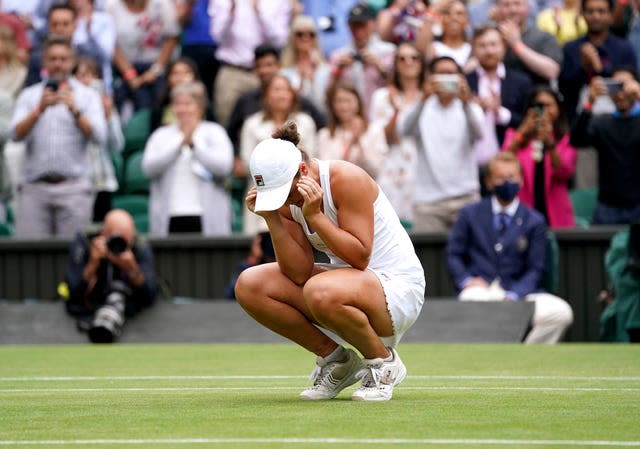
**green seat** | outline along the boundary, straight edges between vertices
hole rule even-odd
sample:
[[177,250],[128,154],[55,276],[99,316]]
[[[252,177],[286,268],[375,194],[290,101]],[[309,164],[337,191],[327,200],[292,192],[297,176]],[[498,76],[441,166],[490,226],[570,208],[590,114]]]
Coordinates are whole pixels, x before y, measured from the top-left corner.
[[590,226],[595,208],[597,203],[598,192],[598,188],[584,188],[582,189],[574,189],[570,191],[570,196],[572,203],[577,227],[581,227],[585,228]]
[[0,237],[5,237],[12,236],[13,234],[13,229],[12,225],[6,222],[0,222]]
[[136,111],[126,124],[123,129],[125,140],[123,154],[125,158],[130,154],[139,150],[143,150],[146,142],[150,134],[150,122],[151,112],[150,108],[144,108]]
[[123,184],[124,176],[124,159],[121,153],[114,152],[110,152],[110,158],[112,162],[114,170],[114,174],[118,183],[120,189]]
[[141,166],[143,155],[143,151],[136,151],[128,156],[125,161],[124,172],[124,181],[120,191],[124,194],[143,194],[148,195],[150,182],[148,177],[144,173]]
[[552,231],[547,231],[547,244],[545,262],[545,270],[543,276],[543,287],[548,293],[557,294],[559,290],[559,246],[555,235]]

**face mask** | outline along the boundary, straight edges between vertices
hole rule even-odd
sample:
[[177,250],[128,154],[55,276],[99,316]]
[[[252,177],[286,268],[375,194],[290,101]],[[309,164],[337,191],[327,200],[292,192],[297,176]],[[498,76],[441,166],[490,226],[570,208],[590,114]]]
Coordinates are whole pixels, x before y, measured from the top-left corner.
[[520,189],[520,185],[515,182],[507,180],[501,184],[494,187],[494,192],[496,196],[500,199],[504,201],[509,201],[513,200],[518,193]]

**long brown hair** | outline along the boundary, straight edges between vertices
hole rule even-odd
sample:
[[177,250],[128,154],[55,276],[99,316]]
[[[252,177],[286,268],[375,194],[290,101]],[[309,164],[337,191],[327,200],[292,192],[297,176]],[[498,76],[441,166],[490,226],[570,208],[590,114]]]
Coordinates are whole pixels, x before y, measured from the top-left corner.
[[266,98],[268,92],[270,88],[275,80],[280,79],[286,81],[287,85],[289,89],[293,95],[293,100],[291,105],[287,113],[287,117],[293,113],[299,110],[299,97],[296,91],[291,84],[290,80],[287,77],[280,74],[276,74],[265,84],[262,90],[261,94],[262,100],[262,104],[263,120],[269,120],[273,118],[272,113],[267,105]]
[[367,124],[368,122],[364,112],[364,107],[362,99],[354,84],[345,81],[341,81],[336,83],[328,90],[327,94],[328,122],[327,127],[330,132],[330,136],[334,138],[336,129],[340,124],[333,104],[336,95],[339,90],[343,90],[356,96],[358,104],[358,109],[357,113]]

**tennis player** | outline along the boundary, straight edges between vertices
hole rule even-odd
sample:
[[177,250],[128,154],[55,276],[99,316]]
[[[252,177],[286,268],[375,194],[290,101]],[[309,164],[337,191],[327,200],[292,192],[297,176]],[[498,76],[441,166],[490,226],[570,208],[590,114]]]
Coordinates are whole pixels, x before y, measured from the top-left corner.
[[[266,327],[316,354],[316,366],[311,376],[313,384],[299,395],[304,400],[325,400],[333,398],[342,390],[361,379],[361,386],[351,395],[354,401],[385,401],[391,399],[393,390],[406,376],[406,369],[395,348],[403,335],[417,319],[424,301],[425,285],[424,272],[410,239],[385,195],[375,182],[363,169],[347,161],[310,159],[298,146],[300,139],[295,123],[289,122],[274,133],[272,138],[258,143],[251,156],[250,171],[255,185],[246,196],[246,207],[264,218],[270,230],[277,262],[252,267],[241,273],[235,288],[237,300],[249,315]],[[315,263],[314,248],[328,255],[330,263]],[[344,347],[331,336],[332,332],[357,350],[364,360],[352,349]]]

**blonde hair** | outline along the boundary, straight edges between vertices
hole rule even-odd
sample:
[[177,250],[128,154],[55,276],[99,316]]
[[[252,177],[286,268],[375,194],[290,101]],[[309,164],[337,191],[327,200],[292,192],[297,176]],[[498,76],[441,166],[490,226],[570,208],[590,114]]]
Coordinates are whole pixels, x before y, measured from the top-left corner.
[[206,109],[208,104],[207,95],[206,89],[203,83],[199,81],[191,81],[189,82],[181,83],[172,88],[171,92],[170,97],[172,101],[179,95],[185,94],[191,96],[195,101],[202,109],[204,112]]
[[12,29],[4,25],[0,25],[0,48],[2,48],[3,56],[9,66],[17,66],[22,65],[18,57],[16,43],[15,35]]
[[304,15],[298,15],[293,20],[290,27],[290,31],[286,46],[285,47],[282,52],[280,60],[282,69],[295,66],[297,61],[297,56],[294,44],[295,35],[297,31],[310,30],[316,33],[315,44],[315,48],[320,58],[320,62],[325,62],[318,34],[318,30],[312,17]]

